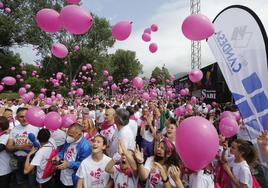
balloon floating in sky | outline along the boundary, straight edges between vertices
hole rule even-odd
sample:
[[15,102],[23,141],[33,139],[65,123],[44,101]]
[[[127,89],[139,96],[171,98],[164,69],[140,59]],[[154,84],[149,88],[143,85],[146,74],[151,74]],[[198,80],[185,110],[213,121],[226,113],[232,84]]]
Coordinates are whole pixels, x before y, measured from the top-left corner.
[[45,8],[45,9],[40,10],[36,15],[35,19],[39,28],[44,31],[47,32],[57,32],[59,31],[61,26],[60,23],[59,16],[60,16],[58,12],[52,9]]
[[149,49],[151,53],[155,53],[158,49],[158,47],[156,43],[152,43],[149,45]]
[[143,82],[142,78],[138,77],[135,77],[132,81],[133,86],[137,88],[136,89],[140,90],[141,89],[142,89],[144,85],[144,80]]
[[151,38],[150,34],[146,33],[143,33],[142,38],[143,41],[148,42],[152,39]]
[[68,54],[68,50],[65,45],[64,45],[60,43],[54,43],[52,46],[51,51],[53,55],[59,58],[65,58]]
[[11,86],[16,84],[16,79],[15,78],[10,76],[7,76],[3,78],[2,81],[5,85]]
[[238,133],[238,128],[239,128],[236,120],[232,118],[226,117],[222,119],[221,118],[219,125],[219,129],[221,134],[227,138],[229,138],[233,136]]
[[125,40],[130,36],[132,29],[132,22],[126,21],[122,21],[117,23],[112,27],[112,34],[117,40],[121,41]]
[[156,24],[152,24],[150,28],[152,29],[150,30],[154,32],[158,31],[158,26]]
[[195,69],[191,71],[188,75],[190,80],[194,83],[201,81],[202,77],[203,79],[203,74],[201,70],[197,69]]
[[25,117],[27,121],[28,122],[32,125],[39,127],[42,127],[45,119],[45,115],[46,116],[44,111],[37,107],[33,107],[29,109],[28,109],[25,115]]
[[144,31],[144,33],[152,34],[151,33],[151,28],[146,28]]
[[194,41],[198,41],[203,40],[209,37],[214,34],[214,27],[212,23],[205,15],[199,14],[193,14],[189,16],[183,21],[182,27],[182,31],[185,37],[189,39]]
[[60,22],[64,29],[73,34],[79,35],[81,34],[85,34],[90,29],[93,24],[93,19],[91,15],[85,10],[81,7],[77,5],[68,5],[63,8],[60,13]]
[[10,12],[11,14],[11,9],[7,7],[6,9],[5,7],[5,12],[9,14]]

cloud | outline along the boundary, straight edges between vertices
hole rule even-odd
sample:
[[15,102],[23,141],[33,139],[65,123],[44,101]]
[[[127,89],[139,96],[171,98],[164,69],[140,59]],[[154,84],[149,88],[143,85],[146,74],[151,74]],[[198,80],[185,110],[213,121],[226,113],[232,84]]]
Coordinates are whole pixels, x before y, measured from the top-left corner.
[[[171,73],[174,74],[181,72],[188,72],[191,68],[191,42],[183,36],[181,29],[181,25],[184,19],[189,15],[190,9],[189,1],[179,1],[169,0],[158,8],[150,18],[145,18],[143,28],[134,28],[131,36],[126,41],[120,42],[116,42],[115,46],[109,52],[113,52],[117,49],[126,49],[136,51],[137,57],[143,65],[144,75],[149,77],[155,66],[162,67],[164,63]],[[201,13],[209,17],[212,21],[219,12],[230,5],[239,4],[247,6],[256,12],[264,23],[268,23],[268,14],[267,16],[268,5],[265,0],[254,1],[248,0],[234,0],[230,1],[214,0],[206,0],[201,2]],[[151,34],[152,38],[152,42],[156,42],[159,48],[157,52],[153,54],[150,53],[148,49],[149,43],[142,42],[141,36],[144,29],[153,23],[156,23],[159,27],[159,31]],[[202,66],[205,66],[216,61],[205,41],[202,41],[201,58]]]

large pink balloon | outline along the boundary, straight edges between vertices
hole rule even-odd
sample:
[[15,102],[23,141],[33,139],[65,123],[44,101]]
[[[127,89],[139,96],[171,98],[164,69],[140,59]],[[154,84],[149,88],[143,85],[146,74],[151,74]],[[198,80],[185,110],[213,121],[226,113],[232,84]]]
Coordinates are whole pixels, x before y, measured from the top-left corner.
[[158,47],[156,43],[152,43],[149,45],[149,49],[151,53],[155,53],[158,49]]
[[60,128],[60,127],[62,123],[62,119],[60,115],[56,112],[49,112],[45,117],[44,122],[44,126],[50,130],[55,130],[59,128]]
[[117,40],[121,41],[125,40],[130,36],[132,28],[132,22],[126,21],[122,21],[117,23],[113,26],[112,30],[112,34]]
[[139,77],[135,77],[132,81],[133,86],[137,88],[136,89],[140,90],[141,89],[142,89],[144,85],[144,81]]
[[233,112],[229,111],[225,111],[220,114],[220,119],[223,119],[227,117],[229,118],[236,119],[235,114],[234,116]]
[[53,55],[59,58],[65,58],[68,54],[68,50],[65,45],[64,45],[60,43],[54,43],[52,46],[51,51]]
[[90,29],[93,24],[93,19],[89,12],[88,12],[81,7],[77,5],[68,5],[63,8],[60,13],[60,20],[61,24],[65,30],[66,29],[70,33],[78,35],[86,33]]
[[239,121],[241,118],[240,112],[239,111],[235,111],[234,113],[233,111],[233,115],[234,115],[236,120]]
[[[177,150],[182,160],[187,167],[192,170],[197,171],[206,167],[215,157],[218,151],[219,147],[219,140],[217,132],[214,126],[207,119],[197,116],[192,116],[182,121],[176,131],[176,144]],[[198,155],[198,160],[196,159]]]
[[194,106],[196,104],[197,100],[198,99],[194,96],[192,96],[191,98],[191,102]]
[[66,115],[62,117],[62,127],[64,128],[68,128],[74,123],[76,123],[76,119],[75,115],[71,114],[66,114]]
[[221,134],[227,138],[234,136],[236,133],[237,135],[238,129],[238,125],[235,119],[227,117],[224,118],[220,120],[219,129]]
[[183,21],[182,27],[182,31],[186,38],[190,39],[191,40],[197,41],[205,39],[213,35],[214,31],[214,27],[212,23],[205,15],[199,14],[193,14],[189,16]]
[[29,103],[31,100],[32,99],[30,95],[26,93],[26,95],[25,93],[22,97],[24,103]]
[[82,0],[65,0],[70,4],[76,4],[80,2]]
[[59,31],[61,26],[60,23],[59,16],[60,16],[58,12],[52,9],[51,9],[46,8],[39,11],[38,12],[35,18],[37,24],[41,29],[42,30],[46,32],[57,32]]
[[28,109],[25,115],[26,120],[32,125],[39,127],[42,127],[43,126],[46,115],[45,115],[44,111],[37,107],[33,107],[29,109]]
[[146,33],[143,33],[142,38],[143,41],[148,42],[152,39],[151,38],[150,34]]
[[2,81],[5,85],[11,86],[16,84],[16,79],[10,76],[7,76],[3,78]]
[[203,74],[201,70],[197,69],[195,69],[191,71],[188,75],[190,80],[194,83],[201,81],[202,77],[203,79]]

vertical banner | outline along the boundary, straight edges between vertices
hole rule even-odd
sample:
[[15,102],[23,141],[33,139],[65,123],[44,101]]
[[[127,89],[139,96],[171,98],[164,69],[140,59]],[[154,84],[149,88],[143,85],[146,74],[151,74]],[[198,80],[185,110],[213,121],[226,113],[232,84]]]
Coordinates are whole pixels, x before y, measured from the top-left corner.
[[225,79],[230,91],[231,91],[236,104],[237,105],[245,123],[250,126],[259,131],[264,130],[268,130],[268,82],[267,59],[267,36],[264,28],[258,16],[250,9],[246,7],[238,5],[227,7],[227,8],[220,12],[214,20],[215,34],[208,39],[209,46],[217,61]]

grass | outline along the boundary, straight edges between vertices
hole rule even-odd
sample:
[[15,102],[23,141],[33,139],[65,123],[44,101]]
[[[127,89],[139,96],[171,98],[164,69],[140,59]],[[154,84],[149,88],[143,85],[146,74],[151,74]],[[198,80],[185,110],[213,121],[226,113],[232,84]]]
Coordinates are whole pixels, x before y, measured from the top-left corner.
[[10,92],[6,92],[4,93],[0,93],[0,99],[18,99],[19,98],[19,94],[18,93]]

